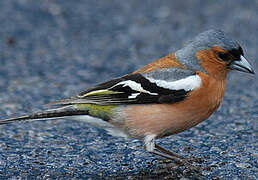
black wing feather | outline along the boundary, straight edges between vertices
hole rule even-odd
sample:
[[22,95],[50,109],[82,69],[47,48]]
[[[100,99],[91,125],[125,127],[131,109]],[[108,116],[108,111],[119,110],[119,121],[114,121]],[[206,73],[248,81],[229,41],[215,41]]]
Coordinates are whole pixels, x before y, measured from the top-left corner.
[[[175,103],[184,100],[188,95],[189,91],[182,90],[172,90],[157,86],[156,84],[151,82],[141,74],[137,73],[138,74],[128,74],[119,78],[99,84],[92,88],[79,94],[77,98],[81,99],[76,102],[82,102],[84,99],[86,104],[88,100],[88,102],[92,103],[101,104],[139,104],[162,103]],[[117,85],[121,82],[130,80],[140,84],[143,89],[147,91],[153,93],[151,94],[134,90],[128,86],[123,86],[123,84]],[[87,93],[99,90],[106,90],[104,89],[112,90],[110,91],[121,92],[118,94],[104,94],[84,96]],[[135,92],[139,94],[133,98],[128,98],[134,94]]]

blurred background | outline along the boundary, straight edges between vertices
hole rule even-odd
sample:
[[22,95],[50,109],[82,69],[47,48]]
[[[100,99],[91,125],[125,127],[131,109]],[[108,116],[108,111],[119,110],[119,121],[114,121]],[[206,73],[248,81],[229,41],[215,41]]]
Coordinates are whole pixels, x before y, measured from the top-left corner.
[[[221,29],[235,39],[242,45],[246,56],[257,73],[258,61],[257,55],[258,43],[258,1],[252,0],[219,1],[187,0],[139,1],[135,0],[127,1],[102,1],[78,0],[74,1],[52,0],[1,0],[0,8],[0,117],[4,118],[41,110],[45,108],[44,104],[54,100],[75,95],[81,91],[95,84],[130,72],[152,61],[176,50],[183,46],[199,33],[212,28]],[[257,156],[258,84],[257,76],[232,71],[228,78],[228,87],[222,107],[208,120],[192,129],[170,137],[159,140],[160,144],[176,151],[185,156],[191,155],[205,158],[203,174],[187,173],[182,170],[176,170],[157,161],[157,157],[145,152],[140,141],[132,139],[125,139],[110,136],[104,131],[79,121],[60,120],[16,123],[0,127],[0,178],[72,178],[115,179],[119,178],[138,179],[181,178],[255,179],[257,178]]]

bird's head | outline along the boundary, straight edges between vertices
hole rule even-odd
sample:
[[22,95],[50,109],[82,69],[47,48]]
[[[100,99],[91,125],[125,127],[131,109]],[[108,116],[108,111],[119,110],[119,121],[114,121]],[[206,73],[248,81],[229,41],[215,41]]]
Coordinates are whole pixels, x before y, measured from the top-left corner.
[[249,63],[244,56],[243,50],[239,44],[235,41],[228,37],[220,30],[209,30],[200,34],[190,43],[187,46],[176,52],[176,55],[182,63],[191,68],[196,70],[200,69],[200,70],[209,74],[215,77],[221,78],[225,78],[228,72],[232,70],[236,70],[240,71],[254,74],[254,71]]

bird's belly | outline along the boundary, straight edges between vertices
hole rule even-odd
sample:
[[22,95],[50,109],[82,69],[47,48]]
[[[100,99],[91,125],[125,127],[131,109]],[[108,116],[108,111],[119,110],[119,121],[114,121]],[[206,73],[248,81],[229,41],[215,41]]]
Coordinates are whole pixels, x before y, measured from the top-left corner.
[[119,119],[121,129],[122,127],[130,136],[137,137],[143,137],[149,134],[154,134],[158,136],[156,137],[161,137],[174,134],[183,131],[192,127],[196,125],[209,117],[218,108],[222,101],[212,101],[207,102],[203,105],[201,101],[192,103],[186,100],[186,104],[182,103],[174,104],[159,104],[137,105],[132,105],[125,107],[123,114],[120,114]]
[[155,134],[160,137],[177,133],[183,131],[192,127],[203,121],[211,115],[211,111],[204,110],[200,112],[200,110],[196,111],[192,109],[182,112],[176,108],[171,107],[171,105],[162,105],[136,105],[128,107],[125,112],[126,116],[123,124],[123,129],[125,129],[130,136],[137,137],[143,137],[149,134]]

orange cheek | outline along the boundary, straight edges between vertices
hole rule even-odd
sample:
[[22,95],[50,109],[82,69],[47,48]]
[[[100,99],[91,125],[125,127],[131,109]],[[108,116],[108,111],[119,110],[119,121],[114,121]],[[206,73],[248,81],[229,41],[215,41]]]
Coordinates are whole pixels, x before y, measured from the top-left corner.
[[216,47],[209,49],[204,49],[197,52],[196,57],[200,60],[201,64],[204,68],[209,74],[210,75],[217,79],[222,79],[226,78],[227,73],[229,72],[227,67],[227,63],[219,59],[218,55],[216,53],[218,48]]

